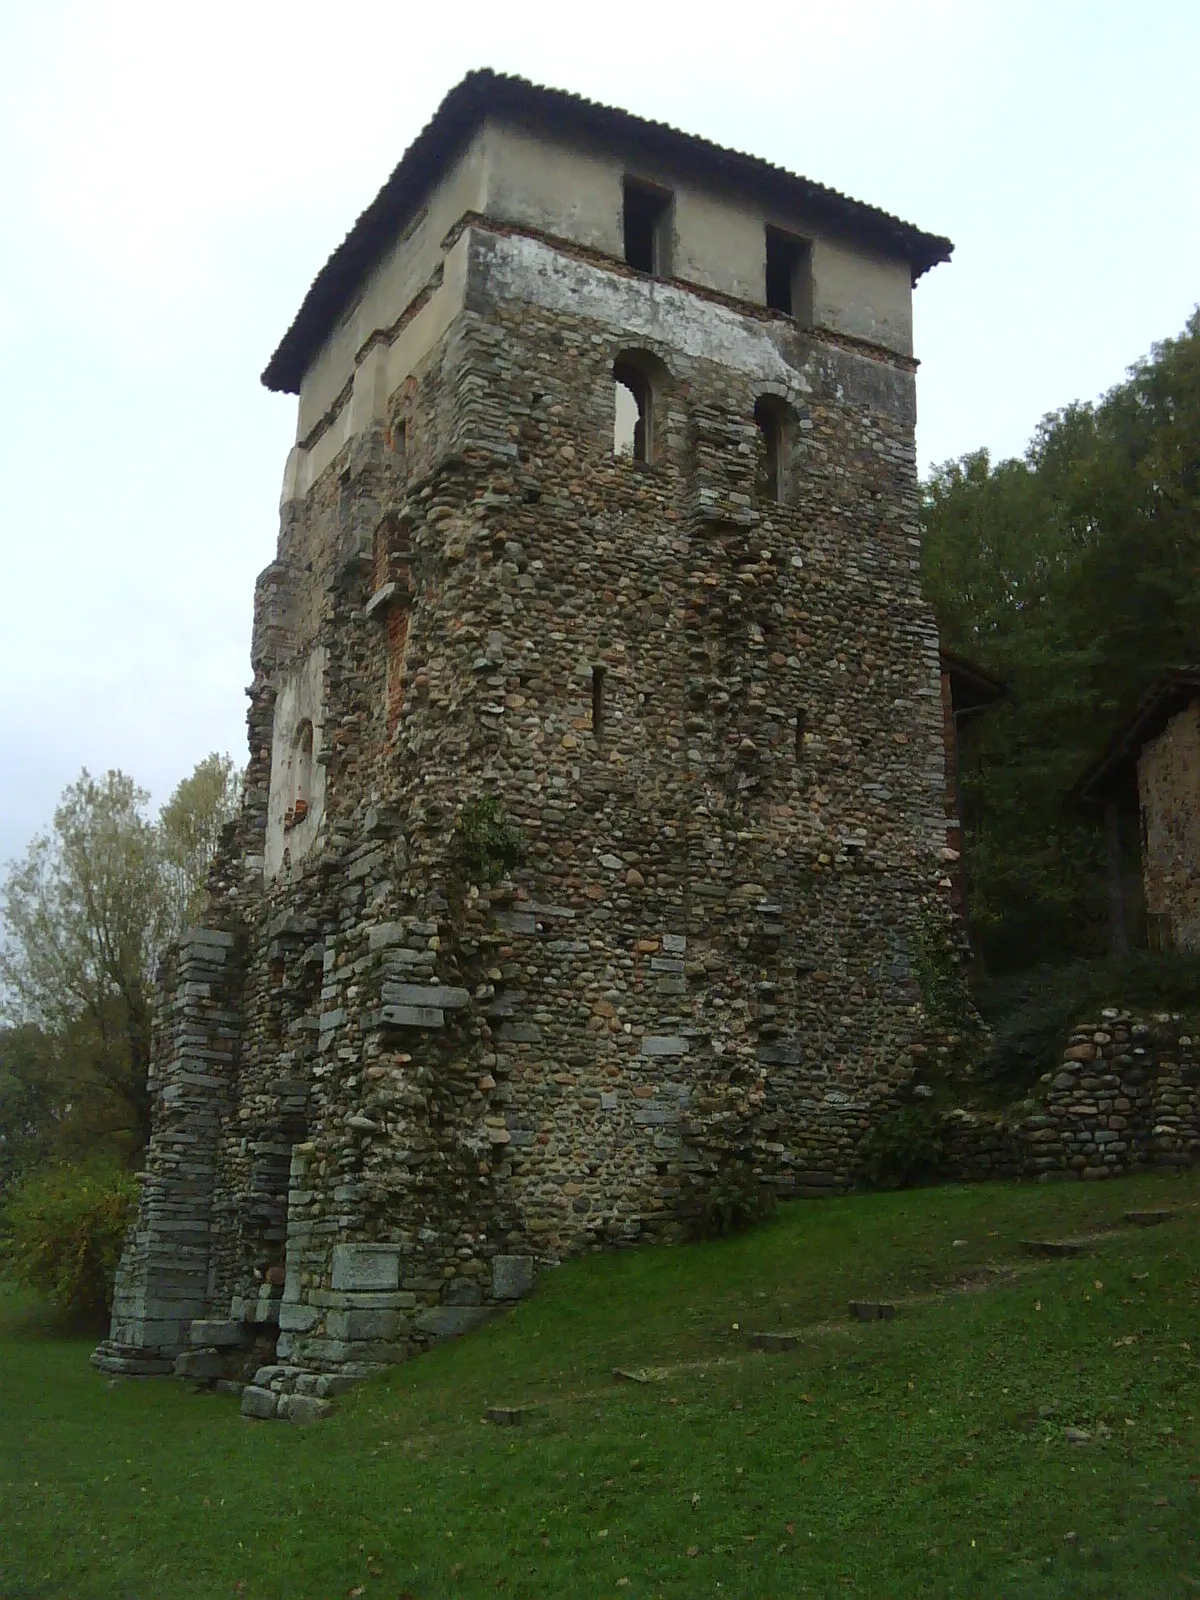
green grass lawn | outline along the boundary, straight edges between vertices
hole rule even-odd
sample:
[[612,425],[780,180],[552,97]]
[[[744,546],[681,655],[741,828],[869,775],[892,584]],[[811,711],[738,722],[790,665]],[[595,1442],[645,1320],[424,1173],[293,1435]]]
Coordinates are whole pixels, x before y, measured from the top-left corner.
[[[1200,1173],[1088,1185],[957,1187],[795,1204],[755,1232],[723,1243],[596,1256],[545,1275],[535,1295],[504,1319],[357,1390],[318,1428],[242,1422],[235,1402],[164,1380],[108,1383],[87,1368],[88,1342],[55,1336],[27,1300],[0,1297],[0,1600],[309,1600],[479,1597],[772,1597],[1200,1597]],[[1102,1233],[1081,1259],[1030,1261],[1020,1239]],[[798,1330],[799,1348],[776,1356],[748,1350],[744,1335],[754,1329]],[[1110,1232],[1128,1208],[1179,1207],[1178,1219],[1153,1229]],[[851,1297],[900,1301],[894,1323],[848,1324]],[[538,1404],[523,1427],[499,1428],[482,1421],[487,1404]],[[658,1369],[646,1384],[616,1382],[612,1368]]]

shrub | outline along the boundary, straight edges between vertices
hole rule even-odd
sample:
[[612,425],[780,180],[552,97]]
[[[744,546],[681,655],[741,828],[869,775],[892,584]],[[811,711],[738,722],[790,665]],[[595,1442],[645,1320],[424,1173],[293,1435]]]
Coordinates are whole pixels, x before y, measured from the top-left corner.
[[471,876],[489,884],[498,882],[505,872],[520,864],[523,854],[520,837],[511,827],[498,800],[490,796],[483,796],[465,804],[456,823],[460,860]]
[[743,1231],[768,1217],[774,1212],[776,1200],[773,1191],[766,1187],[749,1162],[737,1159],[723,1164],[705,1195],[700,1209],[691,1220],[689,1235],[696,1242],[726,1237]]
[[1200,959],[1192,955],[1138,952],[1120,960],[1077,961],[1054,967],[1042,965],[1016,977],[977,984],[977,1001],[993,1029],[991,1045],[981,1068],[981,1076],[1009,1093],[1020,1093],[1032,1086],[1041,1074],[1056,1067],[1070,1031],[1082,1021],[1098,1021],[1101,1008],[1114,1006],[1141,1016],[1160,1011],[1178,1011],[1194,1016],[1200,1008]]
[[942,1114],[931,1104],[912,1103],[900,1106],[880,1117],[860,1143],[858,1153],[863,1179],[873,1187],[889,1189],[902,1188],[935,1181],[939,1174],[943,1155]]
[[76,1166],[57,1164],[35,1170],[9,1187],[0,1216],[0,1266],[10,1278],[48,1297],[65,1315],[98,1321],[111,1307],[114,1278],[124,1239],[136,1206],[137,1186],[133,1176],[110,1161],[95,1160]]

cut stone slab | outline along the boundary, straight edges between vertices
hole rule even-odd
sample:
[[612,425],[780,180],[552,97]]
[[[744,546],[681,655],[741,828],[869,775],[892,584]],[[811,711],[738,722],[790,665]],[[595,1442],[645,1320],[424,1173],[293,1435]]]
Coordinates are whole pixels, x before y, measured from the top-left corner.
[[850,1312],[858,1320],[864,1322],[879,1320],[889,1321],[894,1319],[896,1312],[895,1304],[864,1301],[854,1301],[850,1303]]
[[238,1321],[197,1319],[191,1323],[188,1336],[190,1345],[199,1348],[248,1348],[253,1339],[252,1331]]
[[1080,1241],[1022,1240],[1019,1248],[1027,1255],[1049,1258],[1075,1257],[1087,1253],[1087,1246]]
[[797,1348],[799,1341],[798,1335],[792,1333],[764,1331],[751,1333],[749,1337],[752,1346],[767,1353],[780,1353]]
[[227,1376],[227,1357],[215,1348],[186,1350],[175,1359],[174,1372],[176,1376],[199,1380],[207,1380]]
[[437,1339],[446,1339],[459,1336],[473,1328],[487,1316],[487,1310],[481,1307],[444,1305],[429,1308],[418,1315],[414,1323],[415,1331]]
[[499,1255],[492,1259],[492,1293],[495,1299],[512,1300],[520,1298],[530,1293],[534,1282],[534,1260],[533,1256],[513,1255]]
[[1144,1227],[1156,1226],[1176,1218],[1177,1212],[1173,1210],[1161,1210],[1139,1211],[1129,1211],[1124,1214],[1125,1221],[1135,1226]]
[[272,1390],[248,1384],[242,1391],[241,1404],[241,1416],[259,1419],[270,1419],[276,1416],[279,1397]]
[[527,1405],[489,1405],[485,1417],[497,1427],[520,1427],[525,1422],[538,1415],[539,1406]]
[[292,1394],[279,1397],[277,1416],[297,1425],[307,1425],[320,1421],[333,1409],[331,1400],[310,1395]]
[[400,1249],[399,1245],[356,1244],[335,1245],[332,1252],[332,1287],[336,1290],[359,1291],[396,1291],[399,1287]]
[[651,1383],[653,1379],[646,1371],[638,1369],[613,1368],[612,1375],[617,1381],[633,1383],[643,1385]]

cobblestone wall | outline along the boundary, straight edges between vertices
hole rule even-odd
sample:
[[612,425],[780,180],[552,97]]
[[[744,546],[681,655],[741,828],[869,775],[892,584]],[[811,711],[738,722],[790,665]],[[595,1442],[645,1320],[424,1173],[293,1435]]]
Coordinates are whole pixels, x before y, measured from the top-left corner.
[[947,1125],[947,1167],[951,1176],[968,1179],[1016,1176],[1103,1179],[1144,1167],[1183,1167],[1200,1160],[1200,1051],[1184,1020],[1164,1014],[1143,1022],[1116,1010],[1106,1010],[1098,1023],[1082,1023],[1072,1035],[1058,1070],[1044,1075],[1032,1100],[1011,1113],[953,1113]]
[[[824,339],[762,309],[737,310],[475,228],[466,310],[371,432],[352,441],[303,501],[285,507],[278,555],[257,591],[246,806],[218,875],[213,921],[239,939],[239,1046],[210,1102],[219,1124],[206,1244],[210,1315],[279,1325],[278,1362],[262,1393],[399,1359],[467,1326],[529,1286],[536,1264],[601,1243],[679,1232],[721,1166],[745,1162],[782,1193],[826,1194],[847,1184],[879,1098],[908,1077],[926,1025],[910,970],[909,937],[921,903],[948,899],[937,633],[919,591],[912,363],[871,346]],[[324,771],[323,811],[312,842],[263,882],[274,706],[281,680],[324,651],[315,754]],[[635,358],[653,385],[652,462],[613,456],[613,363]],[[456,823],[477,800],[493,801],[523,847],[523,861],[495,883],[469,856]],[[786,505],[761,497],[754,407],[765,394],[786,410]]]

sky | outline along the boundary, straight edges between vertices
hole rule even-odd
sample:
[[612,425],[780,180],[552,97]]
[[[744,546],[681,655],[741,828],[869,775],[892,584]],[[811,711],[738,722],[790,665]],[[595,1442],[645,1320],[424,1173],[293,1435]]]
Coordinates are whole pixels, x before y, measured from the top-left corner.
[[629,109],[773,161],[955,240],[954,260],[924,276],[914,298],[922,468],[985,445],[996,457],[1020,454],[1045,412],[1105,392],[1157,340],[1179,332],[1200,296],[1198,194],[1200,11],[1194,0],[824,0],[762,1],[745,13],[709,3],[473,3],[420,8],[370,0],[210,0],[202,7],[164,6],[160,0],[0,0],[0,455],[6,491],[0,514],[0,862],[20,854],[81,768],[130,772],[158,805],[211,749],[243,759],[253,579],[274,555],[283,465],[295,430],[295,398],[264,391],[257,378],[315,274],[448,90],[470,68],[489,65]]

